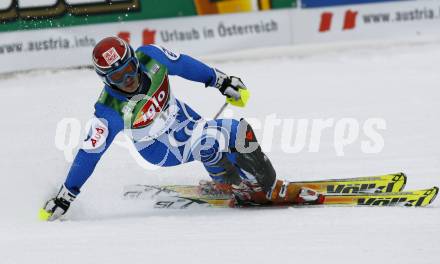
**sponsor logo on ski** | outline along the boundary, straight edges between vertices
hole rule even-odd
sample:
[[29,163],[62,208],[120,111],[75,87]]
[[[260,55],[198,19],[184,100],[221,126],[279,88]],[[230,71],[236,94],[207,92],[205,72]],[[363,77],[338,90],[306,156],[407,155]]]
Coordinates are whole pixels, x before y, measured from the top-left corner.
[[381,193],[383,189],[387,187],[387,185],[380,186],[376,186],[375,182],[370,184],[345,184],[331,185],[327,186],[327,193],[334,194],[339,194],[366,193]]
[[407,207],[416,206],[421,206],[426,197],[427,196],[424,196],[417,199],[413,199],[409,200],[405,197],[384,197],[376,198],[378,197],[366,198],[360,198],[359,197],[357,205],[373,206],[409,206]]
[[168,208],[183,209],[187,208],[192,205],[200,205],[207,204],[207,202],[198,199],[194,199],[183,197],[173,197],[169,198],[174,200],[157,201],[154,206],[156,208]]

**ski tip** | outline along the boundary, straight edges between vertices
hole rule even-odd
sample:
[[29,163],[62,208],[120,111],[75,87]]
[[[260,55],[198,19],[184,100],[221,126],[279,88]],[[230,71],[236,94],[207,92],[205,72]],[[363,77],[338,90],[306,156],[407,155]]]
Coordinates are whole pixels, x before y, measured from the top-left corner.
[[407,175],[403,172],[398,173],[400,174],[400,175],[403,179],[403,183],[400,191],[402,191],[405,187],[407,183]]
[[437,196],[439,191],[439,187],[435,186],[431,189],[433,189],[434,193],[430,201],[429,200],[429,204],[430,204],[434,201]]

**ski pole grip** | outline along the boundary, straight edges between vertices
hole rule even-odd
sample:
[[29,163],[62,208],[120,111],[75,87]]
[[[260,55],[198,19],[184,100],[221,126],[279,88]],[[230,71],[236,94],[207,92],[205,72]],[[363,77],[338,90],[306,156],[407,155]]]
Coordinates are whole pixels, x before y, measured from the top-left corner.
[[231,97],[227,97],[226,99],[226,102],[234,106],[241,107],[245,107],[250,97],[250,93],[248,89],[239,88],[240,98],[237,100],[233,100],[235,99]]

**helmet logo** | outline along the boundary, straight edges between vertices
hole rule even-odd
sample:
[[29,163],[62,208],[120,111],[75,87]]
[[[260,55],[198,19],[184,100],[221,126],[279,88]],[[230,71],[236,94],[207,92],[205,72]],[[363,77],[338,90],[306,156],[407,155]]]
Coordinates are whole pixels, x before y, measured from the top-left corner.
[[109,66],[110,66],[117,61],[121,59],[120,55],[119,55],[114,47],[111,48],[102,54],[103,57]]

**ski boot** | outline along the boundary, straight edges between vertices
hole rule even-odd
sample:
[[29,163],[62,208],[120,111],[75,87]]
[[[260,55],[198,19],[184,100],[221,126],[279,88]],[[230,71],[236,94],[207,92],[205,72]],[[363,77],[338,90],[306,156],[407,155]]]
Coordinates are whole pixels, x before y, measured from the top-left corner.
[[264,205],[312,204],[319,204],[323,202],[324,196],[311,189],[303,187],[297,184],[276,179],[276,172],[267,156],[262,151],[260,146],[257,141],[254,133],[250,125],[244,119],[240,120],[239,130],[237,138],[237,143],[241,146],[247,147],[254,143],[256,147],[252,152],[241,152],[236,149],[237,156],[235,165],[237,169],[241,171],[245,177],[241,177],[241,181],[239,184],[233,183],[231,189],[233,198],[230,205],[234,207],[241,206]]
[[300,205],[313,204],[322,204],[324,200],[324,196],[312,189],[298,185],[299,184],[292,183],[285,181],[280,180],[276,180],[276,181],[270,192],[267,193],[266,198],[274,204],[279,205],[296,204]]
[[240,184],[241,180],[238,169],[230,162],[226,155],[223,155],[221,159],[214,165],[209,166],[217,168],[220,172],[214,173],[208,171],[210,176],[215,181],[211,181],[203,180],[199,181],[199,193],[203,195],[222,195],[220,194],[228,195],[232,195],[232,184]]
[[232,185],[230,184],[211,181],[205,180],[200,180],[199,183],[198,187],[198,191],[200,195],[224,196],[228,196],[232,195]]
[[274,205],[278,206],[297,205],[303,205],[322,204],[325,197],[321,194],[312,189],[306,187],[302,187],[292,183],[285,182],[277,179],[274,188],[267,192],[265,192],[258,183],[251,183],[247,181],[243,181],[240,185],[232,185],[231,191],[233,195],[229,207],[245,207],[261,205]]

